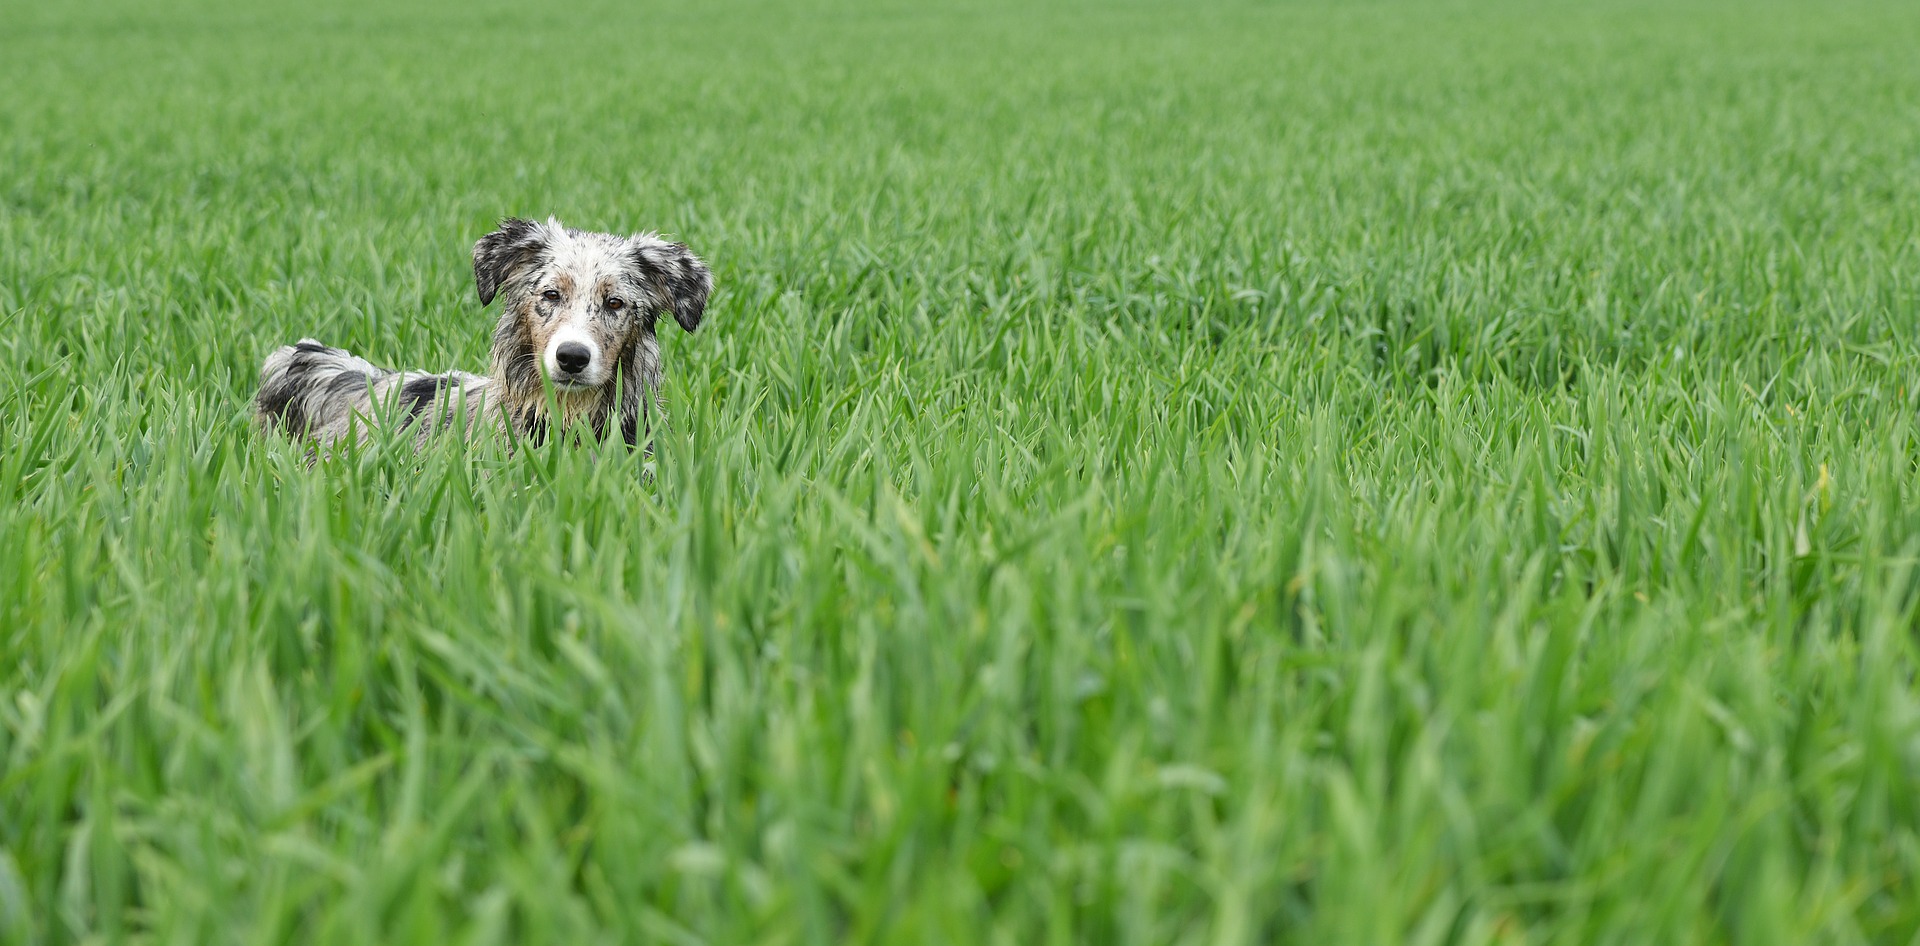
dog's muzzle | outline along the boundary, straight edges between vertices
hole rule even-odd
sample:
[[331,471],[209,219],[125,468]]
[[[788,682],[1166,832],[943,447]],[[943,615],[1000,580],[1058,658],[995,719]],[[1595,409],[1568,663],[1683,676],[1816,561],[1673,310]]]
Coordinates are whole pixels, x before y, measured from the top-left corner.
[[554,383],[563,388],[583,388],[597,386],[608,378],[598,346],[582,332],[569,328],[550,340],[544,360],[546,370]]

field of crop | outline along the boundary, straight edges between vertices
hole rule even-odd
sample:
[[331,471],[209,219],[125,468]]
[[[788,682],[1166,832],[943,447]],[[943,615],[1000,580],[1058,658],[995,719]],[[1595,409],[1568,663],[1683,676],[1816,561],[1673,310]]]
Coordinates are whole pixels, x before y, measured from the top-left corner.
[[[355,0],[273,9],[236,0],[3,3],[0,33],[0,942],[1748,943],[1911,942],[1920,916],[1920,6],[1902,2],[1085,2],[594,4]],[[483,369],[493,313],[474,298],[468,248],[506,213],[675,235],[711,261],[719,286],[700,332],[663,331],[672,422],[654,453],[477,443],[353,451],[319,462],[248,426],[259,359],[307,334],[394,366]]]

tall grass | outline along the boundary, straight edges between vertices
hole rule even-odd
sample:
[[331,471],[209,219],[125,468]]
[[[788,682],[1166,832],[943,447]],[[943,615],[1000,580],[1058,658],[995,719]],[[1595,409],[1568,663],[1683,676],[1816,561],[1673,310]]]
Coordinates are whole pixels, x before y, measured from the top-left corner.
[[[0,52],[0,940],[11,942],[1908,942],[1920,928],[1920,698],[1915,694],[1920,342],[1920,11],[1909,4],[1085,3],[613,5],[338,3],[315,7],[103,2],[5,7]],[[309,334],[391,366],[480,368],[489,327],[465,266],[470,242],[507,213],[674,234],[713,262],[720,287],[699,334],[664,337],[672,421],[650,461],[620,449],[372,446],[319,461],[248,427],[253,378],[270,347]]]

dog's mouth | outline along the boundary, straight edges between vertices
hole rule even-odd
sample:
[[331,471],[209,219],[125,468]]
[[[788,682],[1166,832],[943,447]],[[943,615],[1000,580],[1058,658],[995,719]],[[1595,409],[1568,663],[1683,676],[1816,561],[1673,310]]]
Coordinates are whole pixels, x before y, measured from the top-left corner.
[[583,392],[598,388],[599,384],[589,383],[579,377],[569,378],[556,377],[552,379],[552,386],[556,392],[565,394]]

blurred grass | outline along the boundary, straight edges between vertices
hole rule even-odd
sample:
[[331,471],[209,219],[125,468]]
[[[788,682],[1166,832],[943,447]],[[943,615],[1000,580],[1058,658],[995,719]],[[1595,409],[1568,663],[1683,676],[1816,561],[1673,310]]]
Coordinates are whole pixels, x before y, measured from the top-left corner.
[[[995,4],[458,5],[341,3],[312,8],[110,2],[0,10],[0,938],[10,942],[1908,942],[1920,929],[1920,700],[1916,700],[1916,307],[1920,300],[1920,11],[1907,4]],[[254,372],[270,347],[309,334],[390,365],[479,368],[492,318],[471,297],[470,241],[509,212],[679,236],[712,261],[721,287],[700,334],[664,337],[673,421],[648,480],[625,450],[367,449],[318,464],[246,426]]]

